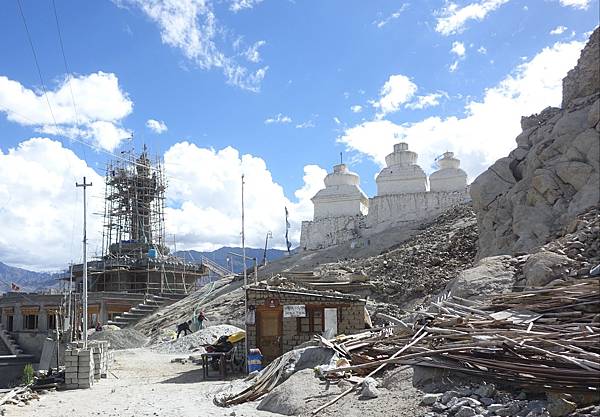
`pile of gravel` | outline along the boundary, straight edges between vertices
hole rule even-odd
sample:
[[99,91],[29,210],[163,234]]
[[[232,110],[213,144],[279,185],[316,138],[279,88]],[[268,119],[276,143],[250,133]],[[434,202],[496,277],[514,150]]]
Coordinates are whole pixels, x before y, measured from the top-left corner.
[[123,329],[117,329],[107,329],[97,332],[95,332],[89,336],[89,339],[94,340],[105,340],[109,342],[111,349],[118,350],[136,348],[144,347],[148,343],[149,339],[144,335],[136,330],[127,328]]
[[151,347],[152,350],[160,353],[173,354],[197,352],[197,351],[202,350],[205,345],[213,344],[220,337],[224,335],[230,335],[243,329],[230,325],[223,325],[217,325],[204,328],[186,336],[182,336],[178,339],[159,343]]

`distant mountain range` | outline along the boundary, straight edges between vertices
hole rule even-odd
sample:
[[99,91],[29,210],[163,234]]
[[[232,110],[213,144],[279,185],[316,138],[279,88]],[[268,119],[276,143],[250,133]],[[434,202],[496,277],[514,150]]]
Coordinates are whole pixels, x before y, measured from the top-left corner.
[[[23,292],[34,292],[58,286],[57,274],[30,271],[25,269],[10,266],[0,262],[0,294],[10,291],[12,282],[18,285]],[[242,249],[238,247],[224,247],[210,252],[203,252],[192,250],[175,252],[175,255],[193,263],[200,262],[202,255],[227,269],[231,269],[231,264],[228,259],[233,259],[233,271],[240,274],[243,270],[242,257],[230,254],[235,253],[241,255]],[[256,257],[259,265],[263,262],[264,249],[250,248],[246,248],[246,256],[250,258]],[[287,254],[287,251],[275,249],[267,249],[267,260],[271,262],[281,258]],[[252,260],[247,260],[247,267],[251,268],[253,264]]]
[[14,283],[19,286],[21,291],[26,292],[32,292],[57,286],[56,274],[36,272],[31,271],[20,268],[10,266],[0,262],[0,294],[11,290],[11,284]]
[[[233,271],[236,273],[241,273],[243,269],[243,265],[241,256],[232,255],[232,253],[241,255],[243,250],[239,247],[223,247],[211,252],[203,252],[192,250],[182,251],[178,251],[173,254],[193,263],[199,263],[202,255],[227,269],[231,270],[231,264],[228,259],[233,260]],[[246,248],[246,257],[251,258],[256,257],[258,264],[261,265],[263,261],[264,249],[252,248]],[[267,261],[271,262],[286,256],[287,251],[275,249],[267,249]],[[247,260],[247,267],[250,268],[253,264],[253,260]]]

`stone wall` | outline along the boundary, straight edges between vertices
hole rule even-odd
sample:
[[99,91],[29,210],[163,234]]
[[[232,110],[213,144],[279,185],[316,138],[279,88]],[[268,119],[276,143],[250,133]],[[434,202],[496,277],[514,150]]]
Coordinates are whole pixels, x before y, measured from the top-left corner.
[[[328,308],[338,308],[338,320],[337,324],[338,334],[355,332],[365,328],[365,300],[348,297],[325,297],[318,295],[285,292],[248,290],[248,306],[260,307],[265,305],[265,299],[278,299],[279,306],[290,305],[306,305],[308,311],[311,307]],[[313,339],[314,334],[307,332],[298,332],[297,317],[282,317],[282,336],[281,340],[282,352],[290,351],[299,345]],[[257,347],[257,324],[247,326],[248,347],[253,348]]]
[[335,217],[319,219],[312,221],[306,221],[302,222],[301,231],[300,248],[303,250],[316,250],[350,241],[361,236],[361,230],[365,228],[365,224],[366,216],[360,216],[342,217]]
[[411,222],[429,219],[456,205],[470,201],[470,196],[467,188],[461,191],[429,192],[384,195],[370,198],[369,210],[367,216],[336,217],[324,218],[302,222],[300,246],[301,250],[316,250],[352,241],[364,237],[368,237],[388,227],[397,225],[404,222]]
[[386,227],[397,222],[409,222],[427,219],[439,214],[452,206],[466,202],[471,200],[466,189],[462,191],[446,192],[427,192],[404,194],[398,194],[377,196],[370,199],[369,211],[366,221],[367,227],[372,228],[383,223]]

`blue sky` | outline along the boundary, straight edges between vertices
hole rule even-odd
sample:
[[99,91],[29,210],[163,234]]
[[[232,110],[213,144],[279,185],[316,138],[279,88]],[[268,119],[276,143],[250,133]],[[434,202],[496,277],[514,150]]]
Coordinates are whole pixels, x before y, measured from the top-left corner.
[[[16,0],[0,2],[0,176],[0,225],[6,232],[0,239],[0,260],[37,269],[53,268],[78,255],[78,195],[70,183],[85,173],[98,182],[108,155],[144,143],[165,159],[170,180],[168,226],[185,248],[208,249],[239,242],[239,173],[246,172],[249,190],[249,244],[259,246],[268,230],[274,231],[276,245],[283,245],[283,205],[291,206],[294,239],[298,239],[300,221],[311,217],[310,197],[321,187],[324,172],[339,160],[339,151],[361,177],[363,190],[371,197],[375,192],[374,178],[394,141],[405,140],[421,154],[420,164],[429,172],[435,157],[447,149],[456,151],[471,179],[514,147],[514,138],[519,132],[519,118],[560,102],[560,79],[573,67],[590,31],[598,25],[598,0],[518,0],[418,1],[184,0],[54,1],[71,78],[67,74],[60,47],[52,0],[20,0],[56,123],[51,117]],[[30,261],[30,253],[53,247],[40,260]],[[90,202],[100,212],[100,186]],[[91,222],[100,231],[98,217]]]

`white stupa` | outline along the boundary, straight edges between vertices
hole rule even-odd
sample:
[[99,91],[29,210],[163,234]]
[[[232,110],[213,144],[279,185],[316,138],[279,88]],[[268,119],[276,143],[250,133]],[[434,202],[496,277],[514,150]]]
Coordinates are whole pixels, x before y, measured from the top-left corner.
[[348,170],[345,164],[334,165],[333,171],[324,178],[325,188],[321,190],[311,199],[314,205],[314,220],[318,219],[345,216],[354,216],[360,214],[366,215],[368,211],[368,199],[364,192],[360,189],[360,179],[358,175]]
[[440,169],[431,174],[429,178],[430,184],[430,190],[434,192],[439,191],[457,191],[464,190],[467,185],[467,175],[465,171],[459,168],[460,164],[460,160],[454,157],[453,152],[445,152],[442,158],[437,161]]
[[427,178],[425,173],[420,166],[416,164],[418,158],[418,154],[408,150],[408,144],[403,142],[394,145],[394,151],[385,158],[386,166],[378,175],[376,179],[378,196],[394,194],[411,193],[425,192],[427,189]]

